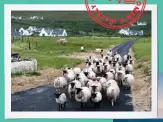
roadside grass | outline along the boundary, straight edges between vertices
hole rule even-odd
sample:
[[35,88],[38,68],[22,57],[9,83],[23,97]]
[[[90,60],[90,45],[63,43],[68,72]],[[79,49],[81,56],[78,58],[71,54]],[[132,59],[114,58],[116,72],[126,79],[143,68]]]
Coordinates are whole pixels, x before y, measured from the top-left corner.
[[33,72],[29,73],[24,73],[26,74],[22,73],[11,73],[11,77],[19,77],[23,75],[28,76],[40,76],[42,74],[39,72]]
[[138,62],[138,64],[136,68],[143,68],[144,73],[148,73],[151,68],[151,38],[143,38],[135,42],[135,44],[133,46],[134,55],[136,59]]
[[[75,66],[81,63],[84,60],[77,59],[74,57],[75,58],[70,58],[60,57],[58,56],[65,55],[70,55],[75,52],[78,53],[80,52],[80,48],[81,46],[85,46],[86,48],[86,52],[98,48],[108,48],[113,45],[117,45],[131,39],[127,38],[112,38],[106,37],[106,38],[82,37],[67,37],[68,43],[65,45],[57,44],[56,41],[60,38],[58,37],[28,37],[30,38],[24,37],[22,42],[22,38],[19,38],[12,40],[12,52],[19,52],[21,57],[23,58],[28,57],[35,58],[38,62],[38,68],[41,69],[50,68],[54,68],[59,69],[64,67],[65,66]],[[29,40],[30,42],[31,49],[29,51]]]

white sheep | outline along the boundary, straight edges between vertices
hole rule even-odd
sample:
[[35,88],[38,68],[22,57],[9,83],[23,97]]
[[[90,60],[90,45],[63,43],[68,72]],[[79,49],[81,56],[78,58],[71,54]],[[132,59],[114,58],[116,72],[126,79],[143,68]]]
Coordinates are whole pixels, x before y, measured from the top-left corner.
[[124,88],[125,87],[126,89],[130,89],[133,84],[135,80],[134,76],[132,74],[129,74],[125,75],[125,76],[122,82]]
[[87,87],[83,87],[79,88],[76,88],[75,97],[75,99],[76,101],[81,103],[81,109],[83,109],[83,104],[85,104],[84,108],[85,107],[86,107],[87,102],[91,99],[91,92],[89,88]]
[[82,86],[80,82],[77,80],[73,80],[75,81],[70,82],[68,86],[68,93],[70,98],[73,98],[73,95],[75,95],[75,92],[76,88],[80,88]]
[[107,53],[107,55],[112,56],[113,54],[112,50],[109,50]]
[[66,106],[67,98],[65,93],[55,93],[56,98],[56,102],[58,105],[58,109],[61,110],[66,108]]
[[114,57],[115,61],[120,62],[122,62],[122,57],[118,54],[117,53]]
[[93,81],[93,83],[92,81],[89,87],[89,88],[91,91],[91,93],[96,92],[101,92],[102,88],[102,87],[101,83],[97,81]]
[[114,84],[111,84],[111,82],[107,88],[106,93],[108,99],[111,100],[112,106],[114,106],[115,101],[116,103],[117,97],[118,97],[120,93],[120,89],[119,89],[118,85]]
[[96,79],[96,75],[93,71],[89,71],[87,77],[92,80],[95,80]]
[[58,90],[61,88],[66,88],[67,84],[67,81],[65,77],[59,77],[55,79],[54,82],[54,89],[55,87],[57,91]]
[[103,66],[103,72],[105,72],[105,73],[110,71],[111,67],[109,64],[110,63],[104,63]]
[[129,59],[127,63],[133,65],[134,65],[134,63],[133,59]]
[[125,68],[126,72],[127,73],[131,73],[132,75],[134,68],[132,64],[127,64]]
[[93,70],[96,74],[98,74],[102,73],[103,69],[103,65],[99,62],[96,62],[96,65]]
[[105,91],[106,91],[109,86],[112,85],[118,85],[116,81],[112,79],[111,80],[107,80],[103,85],[104,92]]
[[110,72],[105,73],[104,76],[107,80],[115,79],[114,78],[114,74],[113,73],[109,71]]
[[73,70],[69,69],[70,70],[63,70],[63,75],[67,80],[69,82],[73,81],[75,78],[75,74]]
[[117,81],[120,86],[122,86],[122,80],[124,79],[125,75],[125,71],[120,70],[116,72],[115,77],[116,82]]
[[102,100],[102,96],[101,92],[94,92],[93,94],[92,92],[91,99],[95,106],[95,108],[100,106],[100,104]]
[[82,71],[81,73],[80,73],[76,75],[76,79],[79,80],[80,84],[81,82],[82,87],[85,86],[86,82],[87,84],[88,79]]

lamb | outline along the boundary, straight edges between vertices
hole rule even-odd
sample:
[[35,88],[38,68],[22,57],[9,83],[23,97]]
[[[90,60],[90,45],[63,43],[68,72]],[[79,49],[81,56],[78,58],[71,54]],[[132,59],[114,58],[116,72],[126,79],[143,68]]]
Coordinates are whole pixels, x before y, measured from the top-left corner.
[[91,99],[95,106],[95,108],[100,107],[100,104],[102,100],[102,94],[99,92],[94,92],[93,94],[92,92]]
[[71,98],[75,97],[72,95],[75,95],[75,88],[79,88],[82,87],[81,83],[77,80],[73,80],[75,81],[70,82],[68,86],[68,93],[70,98]]
[[66,108],[66,106],[67,98],[65,93],[55,93],[56,98],[56,102],[58,105],[58,107],[59,111]]
[[134,76],[132,74],[129,74],[125,75],[125,76],[122,82],[123,86],[127,89],[130,89],[133,84],[135,80]]
[[82,87],[80,88],[76,88],[75,97],[75,99],[76,101],[81,103],[81,108],[83,111],[83,105],[84,103],[84,108],[85,108],[87,103],[91,98],[91,92],[89,88],[87,87]]
[[111,82],[107,88],[106,93],[108,99],[111,100],[112,106],[114,106],[115,101],[116,103],[117,97],[118,97],[120,93],[120,89],[119,89],[118,85],[114,84],[111,84]]

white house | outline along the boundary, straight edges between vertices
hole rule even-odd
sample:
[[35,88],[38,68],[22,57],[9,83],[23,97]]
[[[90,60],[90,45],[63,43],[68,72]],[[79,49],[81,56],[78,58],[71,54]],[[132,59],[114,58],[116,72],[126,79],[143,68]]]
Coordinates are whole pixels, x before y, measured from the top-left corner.
[[147,23],[148,22],[143,21],[145,22],[137,22],[137,25],[140,26],[145,25],[146,27]]
[[128,28],[124,28],[120,30],[119,33],[119,34],[126,35],[130,35],[129,31],[131,30]]
[[130,30],[130,35],[139,36],[140,36],[144,35],[143,30],[139,31],[134,30]]
[[23,34],[25,30],[22,26],[19,30],[20,33]]
[[39,36],[50,36],[50,35],[52,31],[53,30],[43,28],[40,33]]
[[34,32],[38,29],[34,26],[29,26],[28,30]]
[[24,36],[30,36],[34,33],[32,31],[28,30],[24,30],[23,35]]

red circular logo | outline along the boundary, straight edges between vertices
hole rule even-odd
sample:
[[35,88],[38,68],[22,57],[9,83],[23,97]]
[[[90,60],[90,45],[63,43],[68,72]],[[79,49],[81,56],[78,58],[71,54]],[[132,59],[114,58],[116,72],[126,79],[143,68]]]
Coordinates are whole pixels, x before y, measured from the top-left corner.
[[[89,15],[92,19],[93,20],[100,25],[106,28],[117,29],[125,28],[131,25],[137,21],[142,15],[146,6],[146,0],[118,0],[118,2],[119,4],[123,2],[125,4],[130,4],[134,5],[134,7],[132,11],[127,15],[125,16],[127,17],[118,18],[118,19],[106,16],[99,10],[98,5],[95,4],[97,0],[96,1],[94,0],[85,0],[85,5],[87,9],[87,11]],[[88,4],[92,3],[91,4],[91,5]],[[108,0],[110,1],[112,0]]]

